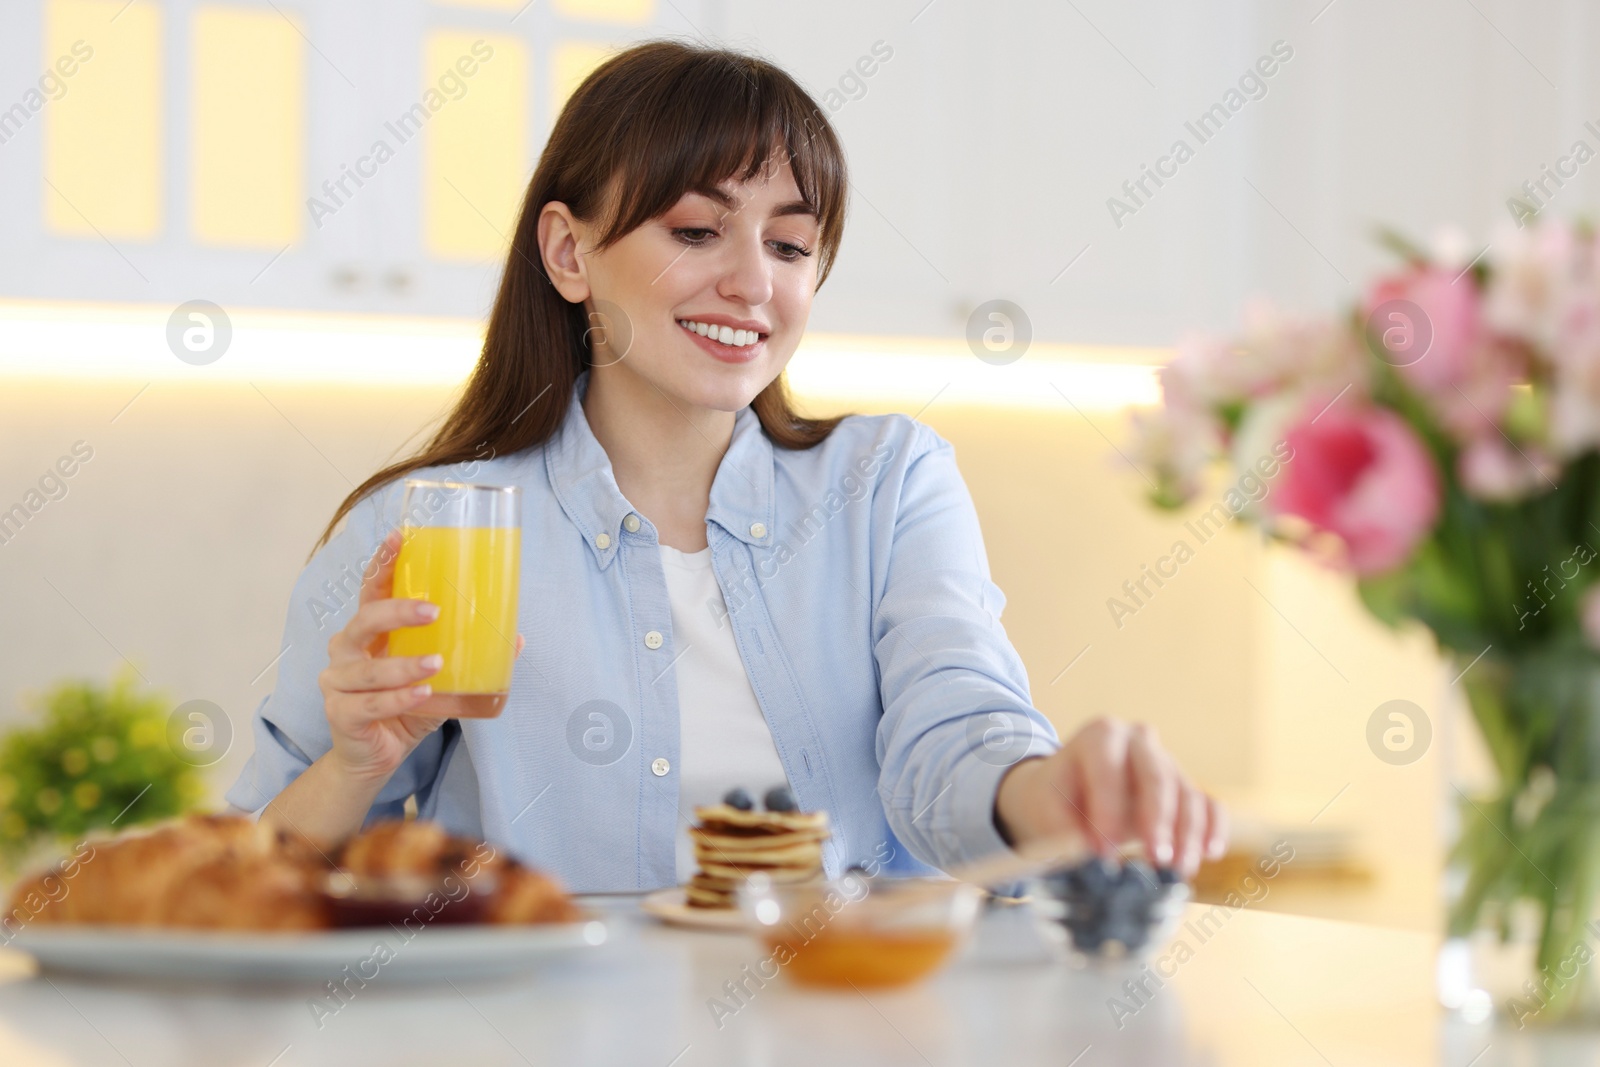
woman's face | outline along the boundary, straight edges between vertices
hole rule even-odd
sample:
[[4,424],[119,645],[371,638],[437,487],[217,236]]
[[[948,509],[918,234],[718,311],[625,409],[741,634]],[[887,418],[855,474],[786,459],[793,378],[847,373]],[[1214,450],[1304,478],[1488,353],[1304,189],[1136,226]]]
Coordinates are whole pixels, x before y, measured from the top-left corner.
[[604,251],[592,252],[592,231],[578,223],[576,269],[551,276],[568,300],[584,302],[590,324],[591,359],[598,373],[631,375],[680,404],[737,412],[779,375],[800,342],[816,287],[818,222],[800,197],[789,164],[770,164],[750,182],[723,181],[716,197],[692,191],[662,215],[641,225]]

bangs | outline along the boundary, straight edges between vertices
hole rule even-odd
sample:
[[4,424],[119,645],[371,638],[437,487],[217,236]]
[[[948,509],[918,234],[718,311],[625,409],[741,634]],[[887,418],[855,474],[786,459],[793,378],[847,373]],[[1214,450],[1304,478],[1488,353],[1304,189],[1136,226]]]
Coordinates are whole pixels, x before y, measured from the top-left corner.
[[[616,116],[603,150],[590,155],[605,173],[571,176],[569,205],[580,218],[602,219],[601,249],[672,208],[688,192],[706,192],[729,180],[744,182],[790,165],[799,196],[817,216],[819,232],[818,286],[826,277],[842,237],[848,185],[846,164],[841,144],[819,105],[782,70],[756,57],[659,40],[630,50],[600,65],[568,100],[551,139],[583,112]],[[642,80],[625,69],[635,62],[651,70]],[[608,199],[600,190],[617,193]]]

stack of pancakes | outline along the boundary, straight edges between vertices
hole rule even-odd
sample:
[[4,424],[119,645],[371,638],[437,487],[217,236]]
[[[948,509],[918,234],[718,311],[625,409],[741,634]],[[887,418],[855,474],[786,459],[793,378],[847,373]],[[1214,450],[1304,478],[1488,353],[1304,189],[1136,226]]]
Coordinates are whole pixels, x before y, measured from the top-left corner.
[[799,882],[822,876],[821,845],[829,836],[827,813],[823,811],[812,812],[743,810],[726,804],[694,808],[699,824],[690,828],[699,869],[685,888],[687,906],[705,908],[733,908],[735,890],[749,874],[765,873],[776,882]]

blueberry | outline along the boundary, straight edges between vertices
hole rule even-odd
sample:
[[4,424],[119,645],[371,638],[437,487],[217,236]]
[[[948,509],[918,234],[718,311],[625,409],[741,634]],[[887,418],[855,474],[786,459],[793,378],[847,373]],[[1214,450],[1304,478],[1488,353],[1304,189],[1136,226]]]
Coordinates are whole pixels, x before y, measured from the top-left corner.
[[764,803],[767,810],[771,812],[790,812],[797,811],[798,807],[792,794],[787,787],[779,786],[771,789],[765,794]]
[[726,793],[723,799],[723,803],[733,808],[743,811],[753,810],[754,802],[749,793],[743,787],[735,787]]
[[1102,857],[1095,857],[1084,863],[1075,869],[1075,879],[1079,888],[1084,892],[1093,895],[1098,895],[1107,891],[1118,879],[1117,867],[1109,860]]
[[1103,907],[1096,903],[1075,902],[1068,905],[1067,914],[1067,924],[1074,929],[1103,930],[1107,918]]
[[1120,881],[1121,885],[1134,885],[1146,890],[1153,891],[1157,884],[1155,880],[1154,873],[1148,865],[1138,859],[1131,859],[1125,864],[1121,872]]
[[1105,932],[1100,924],[1068,924],[1068,928],[1071,934],[1074,947],[1083,952],[1090,953],[1099,951],[1107,940]]
[[1066,928],[1076,949],[1087,954],[1101,954],[1109,942],[1117,942],[1130,952],[1145,947],[1159,918],[1159,906],[1169,887],[1161,873],[1139,860],[1129,860],[1119,866],[1114,859],[1095,857],[1073,867],[1056,869],[1040,875],[1041,887],[1060,902],[1059,922]]
[[1105,902],[1105,912],[1108,922],[1117,923],[1133,923],[1140,924],[1148,921],[1153,896],[1140,886],[1130,883],[1124,883],[1112,890]]
[[1169,866],[1157,868],[1155,873],[1160,884],[1164,886],[1170,886],[1179,884],[1182,880],[1177,870]]
[[1128,921],[1126,922],[1108,923],[1104,929],[1104,939],[1119,941],[1127,950],[1135,950],[1143,947],[1149,939],[1149,924],[1142,922]]

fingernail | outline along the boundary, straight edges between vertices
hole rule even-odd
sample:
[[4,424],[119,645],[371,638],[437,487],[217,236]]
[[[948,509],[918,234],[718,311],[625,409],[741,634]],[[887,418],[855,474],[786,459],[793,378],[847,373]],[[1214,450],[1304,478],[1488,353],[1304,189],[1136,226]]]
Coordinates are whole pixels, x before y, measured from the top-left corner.
[[1225,844],[1220,838],[1214,839],[1209,843],[1207,850],[1207,857],[1214,860],[1219,859],[1225,854]]
[[431,694],[431,685],[425,683],[412,687],[411,693],[418,698],[425,698]]
[[1173,848],[1171,843],[1166,840],[1158,840],[1155,846],[1155,860],[1158,865],[1164,866],[1168,865],[1172,862],[1173,854]]
[[420,665],[425,669],[435,671],[442,669],[443,662],[442,655],[438,654],[427,655],[421,658]]
[[437,619],[440,610],[438,605],[430,602],[424,602],[418,605],[418,614],[423,618],[432,621]]

